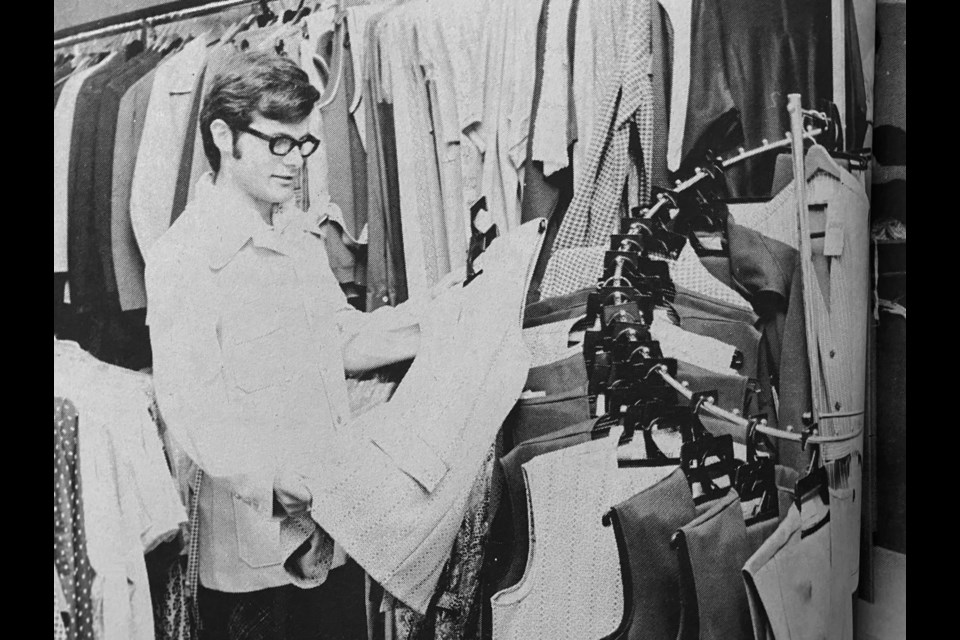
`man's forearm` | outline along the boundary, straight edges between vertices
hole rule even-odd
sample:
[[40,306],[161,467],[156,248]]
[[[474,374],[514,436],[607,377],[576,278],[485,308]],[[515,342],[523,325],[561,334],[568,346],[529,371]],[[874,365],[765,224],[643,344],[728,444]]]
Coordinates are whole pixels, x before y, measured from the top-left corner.
[[405,327],[389,331],[362,332],[352,338],[343,348],[344,368],[348,374],[359,373],[388,365],[413,359],[418,352],[420,341],[420,325],[410,325]]

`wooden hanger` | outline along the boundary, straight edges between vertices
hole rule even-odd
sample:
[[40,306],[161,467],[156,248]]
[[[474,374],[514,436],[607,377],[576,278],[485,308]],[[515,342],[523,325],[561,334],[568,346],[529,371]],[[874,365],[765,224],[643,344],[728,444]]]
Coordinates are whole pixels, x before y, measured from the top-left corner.
[[826,148],[818,144],[813,144],[806,153],[804,158],[805,174],[805,178],[808,182],[818,171],[825,171],[835,178],[841,180],[843,170],[831,156]]

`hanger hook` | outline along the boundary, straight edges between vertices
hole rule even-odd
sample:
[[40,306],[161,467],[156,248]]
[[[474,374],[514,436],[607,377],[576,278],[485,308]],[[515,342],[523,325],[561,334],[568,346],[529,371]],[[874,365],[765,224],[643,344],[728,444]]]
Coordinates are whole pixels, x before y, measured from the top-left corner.
[[666,373],[667,367],[663,364],[657,364],[649,369],[647,373],[644,378],[644,380],[648,380],[651,375],[655,373],[659,374],[662,373]]
[[627,283],[628,287],[634,288],[634,286],[629,279],[622,275],[613,275],[608,278],[601,283],[600,288],[603,288],[609,285],[610,282],[615,280]]

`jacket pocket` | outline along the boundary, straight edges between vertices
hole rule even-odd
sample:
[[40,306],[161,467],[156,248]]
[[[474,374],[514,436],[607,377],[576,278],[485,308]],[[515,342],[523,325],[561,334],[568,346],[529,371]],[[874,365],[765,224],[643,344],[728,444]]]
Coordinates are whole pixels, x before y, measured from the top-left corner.
[[233,496],[233,504],[236,526],[236,531],[239,557],[246,564],[254,568],[266,567],[280,564],[282,560],[280,545],[280,520],[267,518],[258,513],[251,507],[240,500],[237,496]]
[[223,345],[224,363],[228,372],[233,378],[237,387],[249,394],[278,384],[286,380],[288,366],[283,355],[290,346],[284,343],[289,337],[284,329],[279,314],[236,324]]
[[432,493],[449,470],[449,466],[435,451],[431,446],[416,434],[406,433],[402,434],[392,430],[383,429],[371,437],[371,441],[386,454],[397,467],[417,482],[427,493]]

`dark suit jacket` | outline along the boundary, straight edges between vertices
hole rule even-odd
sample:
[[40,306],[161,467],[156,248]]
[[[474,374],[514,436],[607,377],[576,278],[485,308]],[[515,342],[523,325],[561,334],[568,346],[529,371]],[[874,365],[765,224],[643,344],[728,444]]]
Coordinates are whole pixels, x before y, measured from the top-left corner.
[[78,94],[71,137],[71,144],[68,174],[68,268],[70,275],[71,302],[78,313],[85,313],[93,309],[96,292],[103,288],[103,277],[96,250],[96,230],[93,206],[93,194],[94,158],[98,117],[103,88],[130,63],[118,55],[101,66],[85,80]]

